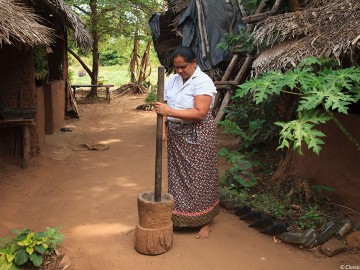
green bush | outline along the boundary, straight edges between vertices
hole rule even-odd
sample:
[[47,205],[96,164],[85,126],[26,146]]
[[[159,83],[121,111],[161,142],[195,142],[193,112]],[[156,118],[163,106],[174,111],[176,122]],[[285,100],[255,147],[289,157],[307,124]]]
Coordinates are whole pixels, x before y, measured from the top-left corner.
[[36,233],[28,229],[25,229],[21,231],[15,230],[13,231],[15,236],[11,237],[7,237],[0,240],[0,270],[13,270],[20,269],[21,266],[27,263],[38,268],[43,262],[43,258],[45,254],[50,254],[54,252],[58,243],[63,242],[63,235],[59,231],[59,227],[55,228],[46,228],[45,231]]
[[147,104],[151,104],[157,102],[157,91],[155,90],[151,90],[147,95],[145,99],[145,103]]
[[306,230],[310,228],[318,228],[322,226],[326,221],[326,220],[323,213],[316,207],[318,206],[309,206],[309,207],[302,209],[302,212],[300,217],[298,218],[297,222],[298,226],[304,230]]
[[125,64],[128,60],[127,58],[119,55],[114,51],[110,52],[108,52],[102,53],[101,52],[99,61],[100,65],[106,66],[121,65]]

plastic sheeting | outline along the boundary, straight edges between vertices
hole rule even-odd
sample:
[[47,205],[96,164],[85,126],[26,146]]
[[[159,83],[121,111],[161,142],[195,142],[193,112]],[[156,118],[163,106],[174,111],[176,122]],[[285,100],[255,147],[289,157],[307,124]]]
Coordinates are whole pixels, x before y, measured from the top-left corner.
[[161,34],[160,23],[160,18],[161,14],[159,13],[154,13],[149,21],[149,25],[151,29],[155,40],[159,40]]
[[[191,47],[197,53],[197,61],[202,70],[209,70],[216,66],[223,61],[229,61],[229,52],[217,48],[218,43],[222,40],[224,32],[230,32],[230,28],[235,33],[239,32],[241,27],[245,27],[241,20],[241,12],[235,0],[201,0],[205,17],[205,25],[208,37],[210,50],[205,59],[203,59],[202,47],[198,19],[198,14],[196,0],[190,0],[188,7],[183,13],[178,22],[176,30],[182,34],[182,45]],[[160,36],[165,34],[160,27],[159,16],[154,14],[154,15],[149,22],[150,27],[152,30],[155,40],[159,40]]]

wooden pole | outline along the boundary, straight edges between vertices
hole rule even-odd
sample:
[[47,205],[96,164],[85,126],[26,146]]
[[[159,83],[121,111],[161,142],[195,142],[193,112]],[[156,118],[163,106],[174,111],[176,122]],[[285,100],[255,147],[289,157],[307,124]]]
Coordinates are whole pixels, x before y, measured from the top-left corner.
[[[163,124],[163,116],[162,116],[158,114],[157,117],[156,146],[156,150],[155,173],[155,202],[160,202],[161,200],[162,178],[162,146]],[[164,102],[164,87],[165,69],[162,65],[158,69],[158,78],[157,101],[159,102]]]

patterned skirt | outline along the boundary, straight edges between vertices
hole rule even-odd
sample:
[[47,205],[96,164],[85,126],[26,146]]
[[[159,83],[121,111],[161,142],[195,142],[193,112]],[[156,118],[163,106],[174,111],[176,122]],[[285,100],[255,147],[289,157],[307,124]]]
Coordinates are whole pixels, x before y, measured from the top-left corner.
[[210,113],[200,122],[183,122],[179,123],[175,122],[167,121],[168,153],[168,184],[169,192],[174,198],[175,202],[172,219],[175,227],[196,227],[204,225],[212,221],[219,212],[218,206],[219,202],[219,186],[217,166],[217,150],[216,125],[213,118]]

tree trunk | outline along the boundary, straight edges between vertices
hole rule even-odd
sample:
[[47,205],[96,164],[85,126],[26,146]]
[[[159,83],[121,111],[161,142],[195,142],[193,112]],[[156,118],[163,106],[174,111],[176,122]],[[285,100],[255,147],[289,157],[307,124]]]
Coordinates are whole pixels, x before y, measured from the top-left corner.
[[92,72],[88,66],[83,62],[79,55],[78,55],[73,51],[69,48],[67,48],[67,50],[77,61],[78,59],[78,61],[88,74],[91,79],[92,76]]
[[146,72],[149,65],[149,52],[150,54],[151,41],[149,41],[147,45],[146,49],[143,55],[140,67],[140,70],[138,79],[138,83],[141,84],[142,84],[142,82],[146,80],[147,76]]
[[292,149],[288,149],[286,154],[284,158],[282,158],[276,171],[272,177],[272,178],[271,182],[276,183],[280,183],[278,184],[285,182],[289,176],[292,172],[291,165],[292,165],[293,155],[294,153]]
[[[92,69],[91,84],[95,85],[95,83],[96,85],[98,80],[99,64],[99,58],[98,37],[98,28],[97,30],[98,23],[97,4],[97,0],[90,0],[90,6],[92,15],[91,18],[91,33],[93,41],[92,52]],[[97,89],[98,88],[95,87],[91,88],[90,96],[93,97],[97,97]]]
[[131,79],[131,83],[135,83],[136,82],[137,72],[139,64],[138,62],[139,54],[138,55],[139,47],[138,30],[136,30],[134,38],[134,45],[131,59],[130,66]]

